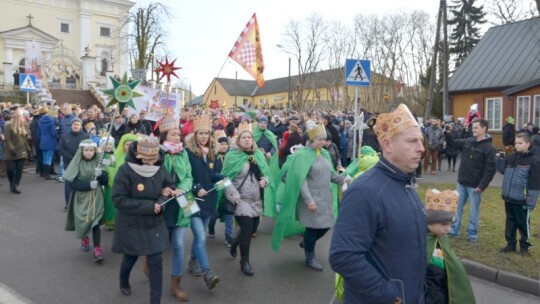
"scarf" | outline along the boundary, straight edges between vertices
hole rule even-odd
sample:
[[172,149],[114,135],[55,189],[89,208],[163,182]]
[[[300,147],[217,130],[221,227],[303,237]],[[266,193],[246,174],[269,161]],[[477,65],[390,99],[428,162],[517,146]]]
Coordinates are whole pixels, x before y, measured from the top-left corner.
[[153,177],[157,172],[160,168],[160,166],[156,166],[140,165],[134,163],[128,162],[128,166],[132,169],[139,175],[146,178]]
[[177,154],[183,151],[183,146],[181,142],[179,143],[174,143],[166,141],[165,140],[161,146],[160,146],[164,152],[173,154]]

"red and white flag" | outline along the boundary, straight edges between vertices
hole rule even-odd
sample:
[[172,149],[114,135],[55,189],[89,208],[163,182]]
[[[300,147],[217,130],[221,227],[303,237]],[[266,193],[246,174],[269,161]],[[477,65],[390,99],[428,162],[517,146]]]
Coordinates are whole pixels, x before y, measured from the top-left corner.
[[255,12],[237,40],[228,56],[238,63],[251,75],[255,78],[257,83],[261,89],[264,85],[264,78],[263,74],[264,70],[264,65],[262,51],[259,28],[256,16]]

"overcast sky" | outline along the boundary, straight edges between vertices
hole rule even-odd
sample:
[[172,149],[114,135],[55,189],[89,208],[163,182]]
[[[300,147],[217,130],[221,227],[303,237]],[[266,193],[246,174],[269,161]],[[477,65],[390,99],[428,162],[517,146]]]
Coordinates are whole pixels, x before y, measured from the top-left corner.
[[[321,13],[328,21],[338,19],[342,22],[352,24],[355,14],[386,14],[395,13],[405,10],[423,10],[432,16],[435,23],[439,0],[378,0],[374,1],[324,0],[205,0],[192,1],[179,0],[159,0],[168,6],[175,17],[168,23],[167,46],[171,57],[177,58],[177,65],[184,68],[177,73],[183,85],[187,87],[191,84],[194,94],[202,94],[213,78],[217,76],[221,67],[225,63],[219,77],[234,78],[237,70],[239,79],[254,79],[235,62],[226,58],[239,35],[255,11],[259,24],[265,67],[265,80],[288,76],[288,55],[275,45],[284,43],[283,33],[289,20],[301,20],[315,12]],[[137,4],[147,4],[149,0],[136,0]],[[297,74],[293,67],[292,75]]]

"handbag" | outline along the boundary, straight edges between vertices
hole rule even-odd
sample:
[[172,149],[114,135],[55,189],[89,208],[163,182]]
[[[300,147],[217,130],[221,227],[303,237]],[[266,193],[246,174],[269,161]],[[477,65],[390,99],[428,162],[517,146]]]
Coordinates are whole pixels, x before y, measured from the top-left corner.
[[[218,209],[218,212],[223,215],[234,215],[235,212],[238,205],[234,203],[225,198],[224,197],[224,202],[222,203]],[[243,186],[248,176],[252,173],[247,173],[237,190],[239,193]]]

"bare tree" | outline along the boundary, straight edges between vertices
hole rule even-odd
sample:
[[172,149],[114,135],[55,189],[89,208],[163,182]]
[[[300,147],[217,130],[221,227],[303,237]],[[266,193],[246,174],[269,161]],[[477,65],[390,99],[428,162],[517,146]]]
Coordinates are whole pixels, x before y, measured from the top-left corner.
[[[490,0],[485,3],[488,14],[492,16],[492,18],[489,18],[490,22],[495,25],[500,25],[514,22],[530,18],[534,16],[536,10],[534,2],[530,0]],[[536,5],[540,2],[536,1]]]
[[164,36],[166,32],[163,26],[172,16],[169,8],[165,5],[160,3],[152,2],[146,7],[139,7],[130,12],[127,20],[130,24],[132,28],[129,38],[133,40],[134,46],[132,53],[133,59],[133,67],[137,69],[148,69],[158,53],[166,52],[164,41]]
[[305,103],[304,95],[310,95],[310,90],[314,84],[306,84],[307,80],[312,78],[305,77],[307,74],[317,72],[320,68],[320,64],[324,57],[324,44],[327,27],[327,23],[320,14],[314,13],[306,18],[303,22],[292,20],[286,25],[286,29],[284,35],[285,41],[284,46],[285,50],[296,57],[298,65],[298,82],[296,85],[296,107],[303,108]]

